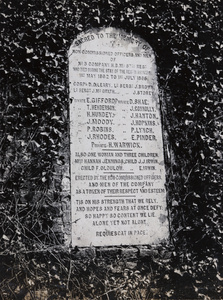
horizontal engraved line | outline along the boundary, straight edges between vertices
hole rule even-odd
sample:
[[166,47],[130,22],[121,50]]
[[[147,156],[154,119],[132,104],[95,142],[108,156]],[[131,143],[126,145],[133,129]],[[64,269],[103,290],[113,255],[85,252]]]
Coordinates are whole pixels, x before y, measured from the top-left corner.
[[134,172],[103,172],[103,174],[134,174]]
[[134,151],[131,149],[102,149],[102,151]]
[[103,196],[106,198],[113,197],[118,197],[116,198],[123,197],[129,197],[134,198],[137,196],[135,195],[107,195]]

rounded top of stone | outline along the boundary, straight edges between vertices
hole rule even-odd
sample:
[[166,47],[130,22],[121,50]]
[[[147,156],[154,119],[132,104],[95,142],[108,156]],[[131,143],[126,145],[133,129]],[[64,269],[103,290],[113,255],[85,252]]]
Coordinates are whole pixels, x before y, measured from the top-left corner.
[[93,28],[83,32],[77,35],[72,44],[69,50],[69,57],[75,52],[73,51],[79,49],[84,50],[87,46],[92,45],[94,49],[99,50],[99,47],[110,49],[114,49],[118,51],[121,47],[129,51],[145,53],[150,56],[153,56],[153,51],[150,45],[142,38],[138,35],[131,32],[128,32],[123,29],[112,27],[102,27],[98,28]]

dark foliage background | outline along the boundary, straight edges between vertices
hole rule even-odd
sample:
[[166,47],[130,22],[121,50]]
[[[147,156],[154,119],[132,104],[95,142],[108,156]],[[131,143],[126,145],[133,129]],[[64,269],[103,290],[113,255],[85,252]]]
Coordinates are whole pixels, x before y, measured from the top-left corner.
[[180,271],[174,272],[181,276],[188,274],[200,279],[202,285],[209,280],[217,288],[223,280],[223,260],[222,255],[223,235],[222,176],[222,113],[223,77],[222,63],[223,39],[223,9],[221,0],[184,0],[180,1],[164,0],[105,0],[97,1],[53,0],[24,0],[19,1],[5,0],[0,2],[1,44],[0,84],[1,88],[0,147],[1,158],[0,163],[0,219],[1,253],[7,253],[11,251],[35,250],[63,244],[63,234],[55,226],[61,215],[61,177],[59,171],[65,163],[63,152],[63,144],[69,135],[68,111],[67,52],[76,34],[93,27],[112,26],[125,29],[139,35],[150,43],[156,54],[161,95],[161,105],[166,144],[167,187],[173,261],[180,266]]

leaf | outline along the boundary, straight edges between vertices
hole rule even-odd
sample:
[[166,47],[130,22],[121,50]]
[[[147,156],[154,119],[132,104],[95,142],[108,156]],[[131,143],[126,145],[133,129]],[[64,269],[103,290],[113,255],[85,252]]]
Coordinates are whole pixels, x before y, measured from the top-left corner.
[[178,269],[174,269],[174,273],[179,274],[181,276],[183,276],[183,273]]
[[26,47],[26,52],[27,54],[32,53],[33,53],[34,49],[33,51],[33,48],[30,48],[30,49]]
[[13,136],[9,135],[7,137],[7,141],[8,139],[11,143],[13,140]]
[[32,140],[31,143],[32,146],[35,147],[39,148],[40,146],[40,144],[34,140]]
[[218,280],[223,281],[223,277],[221,277],[219,273],[216,275],[216,276]]
[[174,290],[172,288],[170,291],[166,292],[167,297],[172,297],[173,293],[174,295]]
[[2,236],[2,237],[5,241],[9,241],[10,239],[5,235]]
[[58,120],[62,117],[58,116],[54,116],[53,115],[52,120]]
[[48,138],[49,134],[50,133],[45,132],[41,132],[40,135],[45,136],[47,136]]
[[193,195],[197,198],[201,198],[199,194],[198,196],[198,194],[194,192]]

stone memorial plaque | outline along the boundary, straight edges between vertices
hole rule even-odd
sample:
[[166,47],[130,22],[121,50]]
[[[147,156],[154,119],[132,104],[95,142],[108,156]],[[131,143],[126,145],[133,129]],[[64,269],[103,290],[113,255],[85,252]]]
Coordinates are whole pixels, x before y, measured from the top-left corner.
[[154,54],[149,44],[139,37],[114,28],[103,28],[98,30],[94,29],[79,35],[74,41],[69,51],[70,124],[71,154],[71,191],[72,213],[72,245],[81,247],[90,246],[129,245],[152,244],[158,243],[169,236],[166,202],[165,179],[165,173],[161,122],[155,59]]

